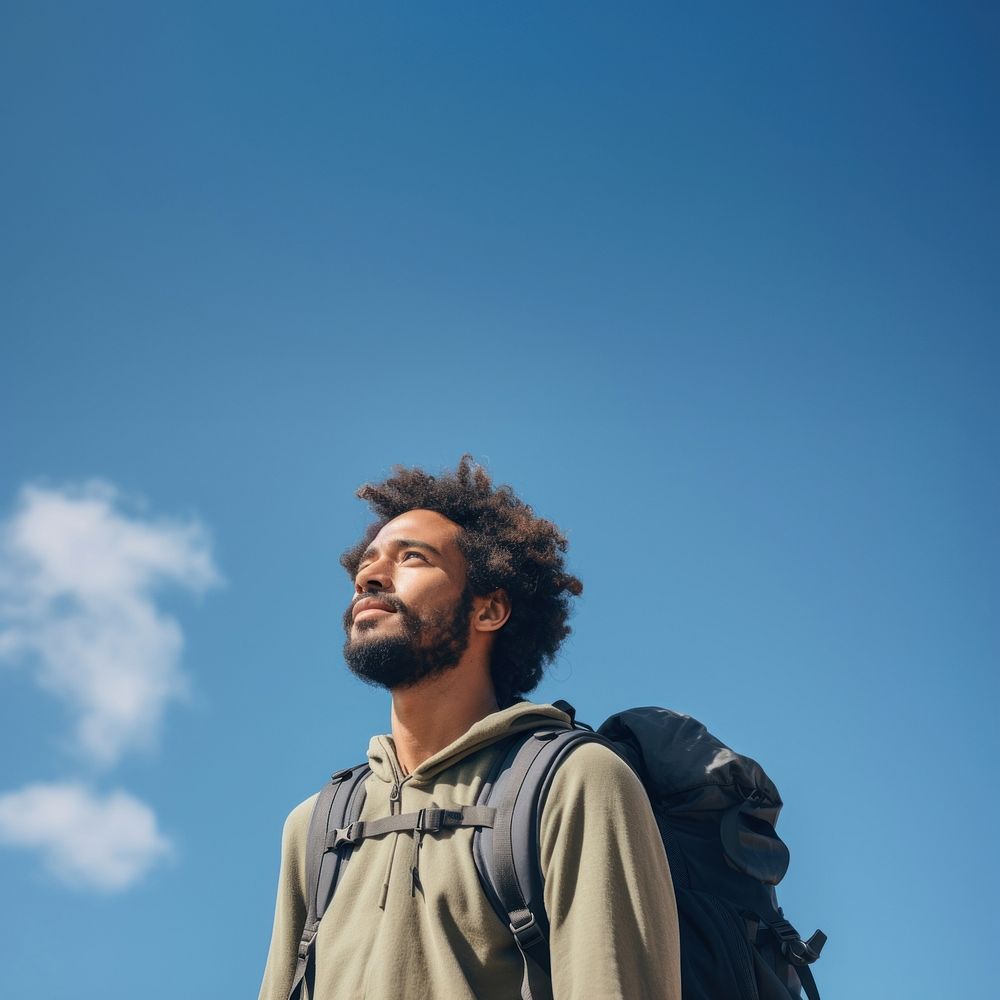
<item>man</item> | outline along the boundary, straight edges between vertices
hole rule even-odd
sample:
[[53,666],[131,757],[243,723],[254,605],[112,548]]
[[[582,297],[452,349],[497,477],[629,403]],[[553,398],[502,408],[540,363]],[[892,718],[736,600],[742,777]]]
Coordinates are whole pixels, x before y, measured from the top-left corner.
[[[556,707],[523,701],[566,636],[570,600],[583,585],[564,568],[565,537],[505,487],[498,487],[466,455],[454,472],[434,477],[418,469],[397,469],[387,481],[357,491],[378,516],[361,541],[341,558],[354,582],[354,596],[345,616],[345,662],[358,677],[391,691],[391,734],[371,739],[363,821],[434,807],[453,809],[472,804],[505,736],[569,718]],[[540,817],[539,846],[550,929],[551,978],[535,984],[534,1000],[680,1000],[677,916],[665,853],[644,790],[629,768],[607,747],[590,742],[574,750],[556,773]],[[498,918],[478,880],[471,848],[473,829],[459,827],[421,838],[408,829],[360,841],[316,935],[314,1000],[506,1000],[520,996],[523,964],[511,932]],[[294,809],[285,823],[276,913],[260,1000],[287,1000],[305,916],[306,840],[315,796]]]

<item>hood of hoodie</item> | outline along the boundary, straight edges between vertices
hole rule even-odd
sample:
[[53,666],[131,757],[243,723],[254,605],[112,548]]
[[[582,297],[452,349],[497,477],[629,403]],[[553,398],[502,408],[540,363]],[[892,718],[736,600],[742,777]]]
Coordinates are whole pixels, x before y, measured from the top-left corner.
[[[420,764],[406,779],[408,784],[418,786],[431,784],[441,772],[471,754],[509,735],[553,722],[569,726],[572,721],[567,714],[552,705],[520,702],[507,708],[491,714],[476,722],[460,737]],[[395,782],[402,774],[392,736],[385,734],[372,737],[368,750],[368,761],[374,775],[387,783]]]

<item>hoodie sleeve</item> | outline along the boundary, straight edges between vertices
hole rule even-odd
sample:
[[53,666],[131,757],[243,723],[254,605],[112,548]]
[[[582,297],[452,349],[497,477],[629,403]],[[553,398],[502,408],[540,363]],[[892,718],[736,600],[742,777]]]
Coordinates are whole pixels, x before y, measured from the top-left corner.
[[309,823],[317,796],[314,795],[294,809],[287,818],[282,833],[281,860],[271,941],[265,970],[258,1000],[286,1000],[293,980],[299,942],[306,918],[305,887],[305,857]]
[[645,791],[634,773],[612,750],[593,742],[574,749],[555,775],[541,818],[541,858],[545,884],[544,898],[549,918],[553,1000],[581,1000],[598,996],[605,1000],[680,1000],[680,963],[677,913],[671,879],[664,848]]

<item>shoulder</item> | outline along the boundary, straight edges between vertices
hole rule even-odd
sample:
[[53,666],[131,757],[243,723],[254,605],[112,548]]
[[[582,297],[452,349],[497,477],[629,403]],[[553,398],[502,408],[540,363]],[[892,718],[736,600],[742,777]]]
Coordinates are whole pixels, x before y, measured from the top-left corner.
[[284,831],[293,832],[303,827],[307,827],[320,793],[316,792],[293,808],[286,818],[284,824]]
[[602,742],[586,741],[575,747],[568,753],[553,777],[552,783],[546,805],[564,803],[575,798],[604,799],[637,799],[641,802],[648,802],[644,788],[632,768],[613,750]]
[[312,815],[319,793],[317,792],[293,808],[284,821],[282,836],[282,852],[285,857],[292,857],[304,855]]
[[656,871],[655,865],[665,865],[664,849],[646,790],[630,766],[611,747],[595,742],[585,742],[573,748],[556,771],[543,807],[540,823],[540,852],[543,874],[563,873],[563,879],[580,880],[583,863],[593,863],[599,871],[607,872],[610,858],[615,857],[617,865],[645,867],[646,871]]
[[582,743],[573,748],[560,764],[552,779],[542,810],[540,828],[543,845],[575,837],[594,837],[602,829],[611,840],[621,835],[621,831],[628,828],[646,831],[651,837],[656,828],[647,794],[642,784],[630,766],[611,748],[595,741]]
[[291,891],[296,899],[304,898],[306,875],[306,856],[308,852],[308,831],[318,792],[296,806],[287,816],[284,822],[281,841],[281,858],[279,884]]

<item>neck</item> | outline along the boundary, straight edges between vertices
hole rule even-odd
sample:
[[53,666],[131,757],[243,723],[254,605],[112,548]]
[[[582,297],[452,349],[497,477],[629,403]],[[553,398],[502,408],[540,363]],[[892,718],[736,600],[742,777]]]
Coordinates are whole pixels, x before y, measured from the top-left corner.
[[446,672],[404,689],[397,689],[392,692],[392,733],[398,759],[405,772],[410,773],[422,763],[463,735],[474,723],[499,709],[488,668],[476,669],[473,665],[461,663]]

